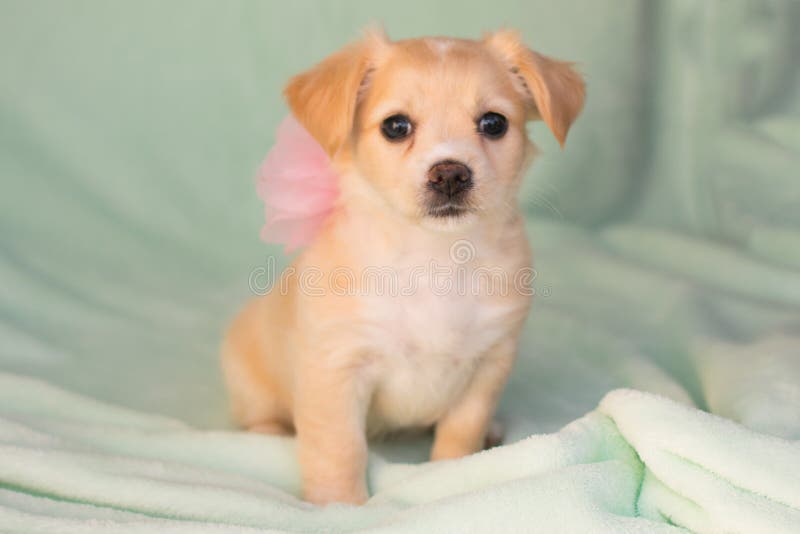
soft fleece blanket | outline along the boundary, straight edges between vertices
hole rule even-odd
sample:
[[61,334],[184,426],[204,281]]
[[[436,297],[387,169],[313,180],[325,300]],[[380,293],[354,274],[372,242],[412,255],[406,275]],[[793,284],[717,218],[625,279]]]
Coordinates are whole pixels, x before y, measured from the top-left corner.
[[800,444],[759,434],[732,422],[655,395],[620,389],[606,395],[597,409],[553,434],[537,435],[460,460],[416,465],[387,462],[378,455],[372,458],[369,480],[373,496],[364,508],[333,506],[321,510],[297,500],[298,478],[291,439],[234,433],[195,430],[177,420],[134,412],[76,396],[34,380],[2,374],[0,444],[0,524],[6,532],[225,532],[304,531],[347,532],[365,530],[384,532],[683,532],[677,525],[703,532],[796,532],[800,519],[800,495],[798,491]]
[[[233,532],[382,530],[404,532],[800,532],[800,75],[797,2],[745,0],[480,2],[466,10],[461,1],[231,2],[0,2],[0,532]],[[396,37],[438,33],[472,36],[501,25],[518,26],[535,49],[580,62],[589,82],[589,104],[562,153],[539,124],[531,130],[542,151],[521,195],[536,256],[536,297],[518,363],[499,410],[507,429],[505,445],[458,461],[426,464],[426,438],[374,444],[368,475],[373,498],[365,507],[314,508],[298,500],[298,474],[291,439],[243,434],[230,426],[216,350],[226,321],[251,293],[248,280],[257,269],[280,268],[288,259],[258,241],[260,211],[252,177],[283,114],[279,88],[287,77],[331,52],[376,18]]]

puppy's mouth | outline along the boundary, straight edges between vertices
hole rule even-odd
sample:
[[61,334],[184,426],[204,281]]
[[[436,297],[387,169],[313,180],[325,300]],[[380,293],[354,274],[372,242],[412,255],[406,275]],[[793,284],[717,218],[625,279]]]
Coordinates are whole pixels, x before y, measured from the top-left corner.
[[437,218],[457,218],[462,216],[471,211],[470,207],[464,203],[458,202],[447,201],[445,202],[427,206],[427,214],[432,217]]

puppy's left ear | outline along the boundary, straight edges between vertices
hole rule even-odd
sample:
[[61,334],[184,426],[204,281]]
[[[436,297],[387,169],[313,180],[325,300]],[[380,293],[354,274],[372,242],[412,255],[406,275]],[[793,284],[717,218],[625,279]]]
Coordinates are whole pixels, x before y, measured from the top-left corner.
[[571,63],[547,57],[527,48],[521,41],[519,36],[515,31],[503,30],[484,36],[484,43],[508,66],[517,89],[529,102],[529,113],[532,118],[541,118],[548,126],[563,148],[569,129],[583,108],[585,96],[585,84],[583,78],[573,67]]
[[375,53],[384,45],[388,44],[388,39],[381,29],[368,29],[361,40],[331,55],[309,70],[293,77],[284,89],[284,94],[294,115],[332,158],[345,142],[352,128],[357,105],[365,90]]

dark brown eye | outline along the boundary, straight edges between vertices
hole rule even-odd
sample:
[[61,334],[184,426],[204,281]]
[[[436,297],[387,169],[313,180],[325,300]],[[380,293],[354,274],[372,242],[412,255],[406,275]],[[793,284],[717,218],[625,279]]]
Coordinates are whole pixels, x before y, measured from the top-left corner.
[[503,115],[493,112],[487,112],[478,119],[477,126],[478,132],[491,139],[499,139],[505,134],[508,128],[508,121]]
[[396,114],[384,119],[381,125],[381,131],[385,138],[391,141],[399,141],[409,136],[413,130],[413,126],[408,116],[400,114]]

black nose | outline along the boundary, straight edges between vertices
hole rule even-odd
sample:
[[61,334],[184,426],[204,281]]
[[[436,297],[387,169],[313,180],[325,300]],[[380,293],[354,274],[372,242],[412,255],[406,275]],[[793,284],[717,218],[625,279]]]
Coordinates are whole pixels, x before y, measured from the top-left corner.
[[449,197],[453,196],[472,187],[472,172],[469,167],[459,162],[450,160],[446,160],[435,164],[428,170],[428,181],[429,185],[432,189]]

